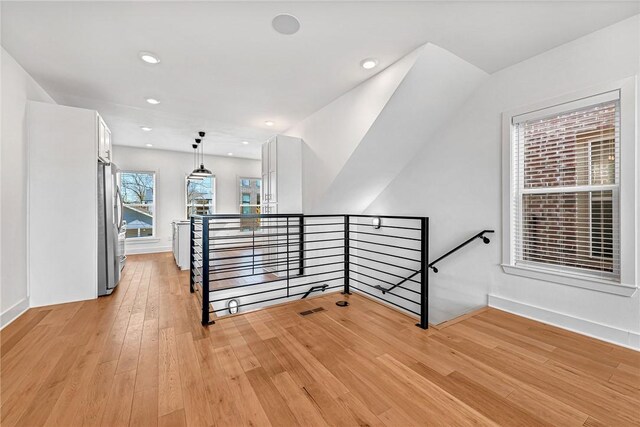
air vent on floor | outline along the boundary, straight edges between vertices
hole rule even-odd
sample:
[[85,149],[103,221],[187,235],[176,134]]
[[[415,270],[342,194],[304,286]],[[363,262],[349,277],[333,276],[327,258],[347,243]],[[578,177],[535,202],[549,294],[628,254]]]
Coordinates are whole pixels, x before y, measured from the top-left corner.
[[298,313],[302,316],[306,316],[317,312],[320,312],[326,310],[322,307],[319,307],[305,311]]

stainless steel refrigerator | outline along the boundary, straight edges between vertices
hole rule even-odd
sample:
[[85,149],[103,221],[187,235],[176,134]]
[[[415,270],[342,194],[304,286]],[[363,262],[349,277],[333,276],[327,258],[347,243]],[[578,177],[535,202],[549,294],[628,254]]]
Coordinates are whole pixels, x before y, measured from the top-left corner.
[[118,170],[115,164],[98,162],[98,296],[111,294],[120,281],[120,274],[126,259],[124,252],[125,225],[123,219],[123,203],[119,187]]

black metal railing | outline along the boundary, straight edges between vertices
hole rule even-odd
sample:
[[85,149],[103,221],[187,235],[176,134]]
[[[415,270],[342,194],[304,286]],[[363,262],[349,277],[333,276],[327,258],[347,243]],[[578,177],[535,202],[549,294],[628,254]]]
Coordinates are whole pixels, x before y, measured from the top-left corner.
[[[356,292],[364,294],[418,317],[418,326],[426,329],[428,325],[428,274],[422,274],[427,271],[429,224],[426,217],[347,215],[264,214],[260,215],[225,215],[193,216],[191,220],[191,261],[190,290],[199,296],[202,306],[202,321],[204,325],[214,323],[217,317],[253,309],[329,291]],[[385,286],[383,294],[372,291],[381,289]]]
[[471,237],[451,250],[447,252],[430,263],[429,263],[428,267],[432,269],[434,273],[438,273],[439,269],[435,267],[435,264],[441,261],[477,239],[481,239],[485,244],[490,244],[490,239],[484,235],[490,233],[494,233],[494,230],[484,230]]

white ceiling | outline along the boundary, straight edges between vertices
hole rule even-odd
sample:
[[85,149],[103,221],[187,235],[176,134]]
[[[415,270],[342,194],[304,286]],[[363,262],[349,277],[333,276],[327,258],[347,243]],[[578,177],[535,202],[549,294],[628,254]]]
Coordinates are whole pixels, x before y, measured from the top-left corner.
[[[435,43],[490,73],[640,12],[639,1],[513,2],[296,2],[1,2],[2,45],[59,103],[99,110],[113,131],[115,144],[141,146],[151,142],[154,148],[188,151],[197,130],[208,131],[206,153],[259,158],[259,146],[266,138],[293,125],[425,42]],[[271,27],[272,17],[283,12],[294,14],[301,21],[301,30],[293,36],[278,35]],[[155,66],[141,62],[138,51],[150,51],[159,55],[162,62]],[[368,72],[359,66],[362,58],[377,57],[380,66]],[[154,107],[145,102],[146,97],[158,98],[162,103]],[[266,119],[277,122],[273,129],[264,125]],[[152,126],[153,132],[143,133],[140,126]]]

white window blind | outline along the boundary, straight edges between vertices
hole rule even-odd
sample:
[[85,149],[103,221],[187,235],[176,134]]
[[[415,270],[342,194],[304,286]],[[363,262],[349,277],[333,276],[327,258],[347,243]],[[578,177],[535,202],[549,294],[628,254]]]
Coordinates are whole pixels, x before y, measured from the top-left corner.
[[619,200],[620,114],[619,92],[615,91],[513,118],[512,156],[512,184],[513,264],[597,277],[616,281],[620,281],[620,204]]

